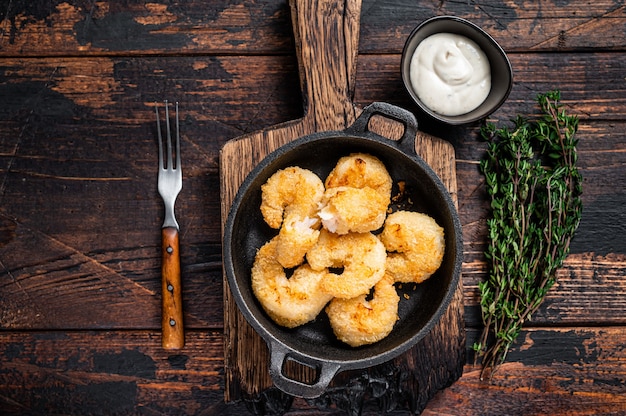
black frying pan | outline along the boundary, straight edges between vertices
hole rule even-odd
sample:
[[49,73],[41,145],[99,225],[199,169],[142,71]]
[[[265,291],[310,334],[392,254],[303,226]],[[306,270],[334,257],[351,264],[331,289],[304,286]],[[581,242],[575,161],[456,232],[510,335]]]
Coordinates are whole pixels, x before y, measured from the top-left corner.
[[[375,103],[365,108],[353,125],[343,131],[317,133],[302,137],[281,147],[266,157],[247,177],[237,193],[227,219],[223,246],[225,270],[234,299],[246,319],[267,343],[270,351],[270,374],[275,385],[287,393],[299,397],[312,398],[321,395],[337,372],[346,370],[369,367],[392,359],[420,341],[438,321],[450,302],[458,282],[462,260],[462,230],[456,209],[446,188],[436,174],[415,152],[416,120],[409,111],[384,103]],[[399,319],[390,335],[377,343],[356,348],[351,347],[337,340],[323,311],[315,321],[294,329],[288,329],[275,324],[265,313],[253,294],[251,286],[251,271],[256,251],[278,232],[265,224],[260,211],[261,187],[276,170],[292,166],[299,166],[313,171],[324,180],[340,157],[355,152],[364,152],[378,157],[386,166],[395,183],[406,182],[406,194],[398,203],[402,208],[426,213],[434,218],[445,230],[446,249],[442,265],[435,275],[421,285],[405,284],[398,291],[400,296]],[[404,136],[396,142],[368,130],[369,120],[377,114],[400,122],[404,125]],[[283,373],[283,366],[287,358],[314,368],[319,372],[313,385],[289,378]]]

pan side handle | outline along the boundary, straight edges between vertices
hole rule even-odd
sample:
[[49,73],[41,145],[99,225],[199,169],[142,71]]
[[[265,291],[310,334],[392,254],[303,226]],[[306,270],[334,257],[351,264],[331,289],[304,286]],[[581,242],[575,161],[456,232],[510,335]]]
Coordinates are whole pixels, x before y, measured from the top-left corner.
[[[307,399],[316,398],[323,394],[337,372],[341,369],[341,365],[334,362],[317,360],[313,358],[304,356],[289,348],[275,341],[270,341],[270,375],[275,386],[284,392],[290,395]],[[300,364],[317,369],[318,376],[314,384],[308,384],[288,377],[284,374],[283,369],[286,360],[290,359]]]
[[402,124],[404,128],[402,137],[398,140],[396,145],[404,152],[411,155],[416,155],[415,146],[415,141],[418,129],[418,124],[414,115],[407,110],[391,104],[382,102],[374,102],[363,109],[361,114],[351,126],[346,129],[346,133],[353,133],[358,135],[369,134],[374,134],[393,143],[397,142],[395,141],[369,130],[369,121],[375,116],[382,116],[398,122]]

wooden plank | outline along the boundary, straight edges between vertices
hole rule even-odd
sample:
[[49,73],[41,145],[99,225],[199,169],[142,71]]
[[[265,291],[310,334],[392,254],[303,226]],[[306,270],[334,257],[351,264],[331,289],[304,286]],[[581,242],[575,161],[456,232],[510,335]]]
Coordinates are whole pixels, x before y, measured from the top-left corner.
[[[184,103],[187,119],[205,129],[217,139],[210,151],[215,151],[228,139],[272,125],[298,118],[303,115],[302,98],[298,88],[297,62],[293,56],[261,56],[245,57],[221,56],[217,57],[93,58],[3,58],[0,63],[4,77],[0,86],[0,94],[6,98],[0,111],[0,119],[11,123],[16,133],[26,134],[32,132],[23,129],[59,116],[67,123],[85,127],[85,119],[92,121],[122,122],[134,125],[152,122],[151,104],[166,97]],[[564,53],[555,56],[544,53],[510,54],[514,73],[514,85],[508,100],[491,118],[506,120],[518,113],[533,111],[533,98],[537,93],[556,88],[562,90],[563,100],[584,120],[625,120],[624,105],[626,86],[621,82],[626,59],[624,55],[604,52]],[[375,101],[385,101],[411,109],[427,127],[442,129],[420,115],[404,89],[399,72],[400,54],[386,55],[360,55],[357,63],[354,101],[362,106]],[[466,133],[466,127],[447,129],[448,135]],[[114,110],[126,111],[122,115]],[[54,128],[69,127],[65,124]]]
[[[626,373],[624,340],[626,340],[626,331],[625,327],[593,328],[572,328],[553,329],[540,328],[522,332],[519,343],[509,354],[509,362],[504,364],[491,381],[481,381],[479,377],[480,368],[467,365],[462,379],[433,399],[423,414],[428,416],[442,414],[466,415],[541,414],[595,415],[603,414],[617,415],[626,413]],[[479,336],[479,332],[471,331],[468,335],[468,344]],[[469,394],[480,390],[480,396]]]
[[113,58],[105,57],[83,58],[8,58],[0,60],[0,67],[4,77],[0,85],[0,94],[4,99],[0,112],[0,119],[15,122],[16,133],[23,135],[43,132],[29,130],[52,120],[64,121],[54,128],[81,127],[87,129],[95,122],[95,134],[87,134],[83,140],[96,140],[96,135],[113,135],[115,131],[100,131],[96,129],[115,123],[143,127],[149,134],[154,123],[154,102],[166,99],[180,102],[185,119],[200,130],[194,136],[215,153],[209,162],[215,170],[217,163],[216,154],[227,139],[250,132],[250,126],[276,124],[301,116],[302,110],[296,59],[292,56],[257,56],[244,59],[232,56],[216,57],[131,57]]
[[39,56],[45,50],[47,56],[80,55],[125,55],[131,52],[137,55],[155,54],[159,55],[187,53],[273,53],[293,46],[289,24],[289,10],[285,1],[256,1],[237,4],[223,0],[213,1],[210,8],[201,0],[167,2],[163,0],[119,5],[107,2],[95,2],[76,4],[55,0],[46,3],[21,1],[12,3],[7,9],[0,24],[6,40],[1,47],[2,55],[22,56],[27,55]]
[[[526,114],[535,111],[535,95],[554,89],[559,89],[562,93],[562,101],[583,120],[625,120],[626,85],[622,82],[625,55],[602,52],[568,53],[559,54],[539,53],[513,53],[509,54],[514,76],[514,83],[508,99],[498,111],[494,112],[490,118],[505,122],[519,114]],[[384,97],[393,103],[414,111],[426,132],[447,137],[451,135],[455,140],[459,134],[468,134],[467,127],[457,127],[447,128],[448,135],[441,133],[442,126],[421,115],[416,105],[410,101],[399,74],[401,55],[363,55],[359,60],[356,94],[355,99],[356,103],[370,102],[378,97]]]
[[[249,413],[244,403],[224,405],[222,396],[224,383],[222,333],[202,330],[187,332],[185,349],[173,354],[160,348],[160,335],[159,331],[0,332],[0,407],[4,415],[33,414],[96,414],[103,409],[120,414],[151,413],[183,413],[214,415],[240,415]],[[422,415],[441,415],[565,414],[575,415],[620,414],[626,412],[626,399],[624,383],[626,376],[626,351],[623,341],[626,337],[625,327],[567,328],[539,328],[522,332],[520,340],[525,342],[514,346],[510,354],[510,362],[504,365],[491,383],[479,380],[479,369],[471,365],[471,354],[463,375],[456,383],[436,395],[426,408]],[[314,403],[296,399],[288,415],[335,414],[338,409],[327,409],[318,413]],[[372,399],[365,404],[363,415],[381,414],[378,400]],[[480,335],[477,331],[468,331],[468,346]],[[350,410],[350,402],[340,404],[340,410]]]
[[123,331],[67,332],[0,332],[0,409],[3,415],[20,414],[130,414],[150,412],[165,414],[204,414],[242,415],[246,409],[241,406],[223,406],[221,387],[223,383],[222,334],[208,331],[187,331],[185,348],[176,352],[169,352],[161,348],[161,332]]
[[[114,247],[93,247],[88,250],[81,245],[80,239],[94,239],[89,234],[100,228],[100,222],[81,232],[79,236],[68,241],[64,237],[33,228],[2,214],[0,224],[7,233],[0,245],[0,259],[2,267],[0,278],[2,289],[0,296],[0,326],[3,330],[14,329],[81,329],[114,328],[156,328],[160,320],[160,286],[158,281],[160,261],[157,237],[150,236],[150,242],[138,241]],[[211,287],[221,285],[221,246],[216,243],[195,243],[189,237],[182,251],[183,292],[186,324],[189,328],[221,328],[223,324],[220,313],[222,300]],[[154,229],[158,237],[159,223],[146,229]],[[84,225],[89,218],[79,216],[77,227],[82,219]]]
[[[467,19],[486,30],[507,52],[537,51],[592,50],[596,48],[619,50],[624,46],[619,31],[613,30],[626,24],[626,11],[622,3],[610,1],[599,1],[590,6],[586,1],[571,1],[565,5],[555,0],[525,1],[510,3],[504,3],[500,1],[482,1],[478,4],[471,2],[434,2],[418,5],[409,0],[402,0],[389,4],[372,1],[371,7],[364,6],[363,30],[361,51],[370,54],[396,53],[402,50],[408,34],[423,21],[433,16],[442,15],[453,15]],[[393,24],[386,23],[393,20]]]
[[[223,0],[213,1],[209,9],[201,0],[170,2],[158,0],[147,3],[127,4],[123,7],[107,2],[76,4],[56,0],[44,3],[22,1],[10,3],[0,22],[4,41],[0,50],[0,56],[40,56],[43,50],[47,56],[154,54],[292,54],[293,43],[287,4],[284,0],[261,0],[237,4]],[[626,16],[624,4],[607,0],[594,2],[592,7],[584,0],[569,1],[565,7],[556,0],[526,1],[519,4],[503,4],[497,0],[484,1],[480,4],[435,2],[417,5],[411,0],[399,0],[390,4],[364,0],[360,51],[369,54],[399,53],[411,29],[432,16],[450,14],[468,19],[484,28],[508,51],[556,51],[597,48],[618,50],[622,47]]]

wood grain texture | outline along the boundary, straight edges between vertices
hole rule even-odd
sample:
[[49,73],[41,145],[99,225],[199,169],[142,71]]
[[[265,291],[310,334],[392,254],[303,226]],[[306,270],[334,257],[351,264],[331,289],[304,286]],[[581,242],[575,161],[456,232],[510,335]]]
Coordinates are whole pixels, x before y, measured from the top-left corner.
[[[109,408],[124,413],[244,414],[245,405],[224,405],[223,332],[219,151],[230,139],[303,117],[304,111],[289,5],[285,0],[253,0],[238,4],[226,1],[79,2],[11,0],[0,5],[0,408],[0,414],[51,413],[90,414]],[[353,103],[358,109],[374,101],[387,101],[417,113],[421,131],[450,141],[456,153],[457,193],[464,236],[463,294],[468,345],[480,330],[477,285],[487,274],[483,256],[488,206],[477,164],[485,150],[474,126],[447,128],[421,116],[404,91],[398,72],[403,42],[416,24],[434,15],[453,14],[482,25],[506,49],[513,64],[515,82],[508,101],[490,118],[503,124],[519,113],[534,112],[534,95],[558,87],[569,112],[580,115],[580,165],[584,177],[583,218],[559,281],[518,342],[496,384],[479,383],[474,366],[466,365],[463,377],[433,399],[423,413],[451,415],[491,414],[624,414],[623,383],[626,310],[626,246],[622,237],[626,232],[626,98],[624,41],[625,9],[622,2],[606,1],[427,2],[363,0]],[[160,227],[163,210],[156,189],[156,141],[152,104],[165,98],[180,100],[185,173],[184,187],[177,205],[181,227],[184,316],[189,345],[171,359],[160,350]],[[151,373],[153,365],[138,354],[120,361],[132,364],[122,384],[108,377],[102,363],[119,352],[137,349],[158,362],[157,378],[134,384],[132,377]],[[295,400],[290,415],[335,414],[340,410],[319,410],[314,404]],[[361,382],[377,386],[381,372],[362,375]],[[187,352],[190,358],[186,367],[177,360]],[[379,414],[377,405],[363,414]],[[253,411],[265,405],[251,403]]]
[[179,243],[179,234],[178,229],[171,227],[164,227],[161,233],[162,237],[161,252],[162,263],[161,270],[161,298],[162,310],[161,314],[162,344],[163,348],[168,349],[181,349],[185,344],[184,333],[181,273]]
[[109,332],[69,332],[0,333],[0,408],[5,414],[130,414],[143,411],[165,414],[240,414],[246,410],[232,405],[232,413],[220,410],[218,403],[223,400],[220,387],[223,383],[222,339],[221,332],[201,331],[188,331],[185,349],[174,352],[165,350],[160,347],[161,331]]
[[[71,3],[59,0],[44,2],[12,2],[1,14],[0,27],[4,35],[0,56],[40,56],[43,49],[50,56],[67,56],[114,55],[126,53],[154,55],[173,54],[263,54],[292,53],[294,44],[291,37],[289,9],[286,2],[260,0],[234,4],[224,0],[212,1],[209,9],[202,0],[166,2],[162,0],[121,5],[107,2]],[[409,32],[421,22],[433,16],[450,14],[466,18],[484,28],[508,51],[620,50],[623,46],[622,34],[626,25],[626,11],[623,3],[609,0],[596,1],[591,5],[586,0],[576,0],[561,4],[548,0],[534,1],[526,0],[510,4],[495,0],[482,1],[478,4],[467,2],[422,2],[418,8],[413,0],[398,0],[390,4],[373,0],[363,0],[361,32],[364,41],[360,51],[369,54],[399,54]]]
[[[162,208],[156,189],[156,146],[152,104],[166,94],[157,91],[165,70],[169,79],[167,91],[198,90],[195,95],[175,95],[181,102],[181,130],[185,163],[185,184],[177,205],[185,240],[180,252],[183,257],[185,320],[192,327],[222,328],[222,298],[213,296],[212,285],[221,284],[220,223],[212,220],[221,214],[218,168],[219,148],[232,137],[302,116],[301,94],[289,93],[299,89],[296,58],[261,56],[248,61],[225,56],[208,63],[202,58],[177,58],[175,68],[160,58],[36,59],[2,59],[5,74],[11,74],[0,86],[7,99],[0,108],[0,166],[3,172],[1,215],[6,232],[0,243],[6,282],[0,295],[4,327],[41,329],[60,328],[159,328],[159,287],[154,277],[159,267],[159,232]],[[626,233],[623,205],[626,192],[624,185],[626,118],[619,96],[626,97],[626,86],[620,81],[626,56],[606,53],[583,55],[565,53],[553,61],[548,54],[512,55],[518,75],[510,99],[491,119],[503,123],[518,113],[533,112],[533,93],[552,86],[560,87],[569,111],[581,116],[579,154],[584,181],[584,210],[581,226],[572,244],[572,262],[549,298],[550,314],[544,308],[535,316],[535,324],[562,322],[569,325],[606,321],[623,324],[625,315],[623,274],[624,240],[612,237]],[[420,120],[421,130],[443,136],[455,145],[461,220],[464,226],[466,307],[475,311],[477,282],[484,277],[485,220],[488,208],[477,163],[486,148],[477,138],[476,127],[442,129],[428,120]],[[400,57],[362,55],[357,64],[355,103],[363,106],[378,98],[416,111],[401,90],[394,64]],[[96,79],[111,78],[103,84],[119,83],[119,96],[108,104],[101,91],[102,82],[83,82],[84,73],[102,73]],[[585,71],[569,71],[559,80],[562,59],[587,62]],[[206,81],[228,66],[226,81],[205,89]],[[538,72],[552,74],[553,83],[534,84]],[[146,91],[140,100],[122,99],[135,91]],[[105,308],[97,293],[105,293],[113,308]],[[586,82],[597,75],[602,94],[594,95],[598,84]],[[257,147],[245,150],[237,159],[264,148]],[[475,326],[477,315],[470,313],[468,320]],[[601,308],[587,308],[589,298]],[[76,317],[75,308],[87,311]],[[108,71],[110,61],[118,70]],[[111,238],[93,238],[107,233]]]
[[[305,101],[305,116],[301,119],[244,136],[226,144],[220,152],[220,170],[222,197],[222,218],[225,223],[233,198],[245,177],[262,158],[279,147],[299,137],[319,131],[342,130],[352,123],[360,111],[350,102],[353,93],[358,39],[359,1],[340,4],[324,2],[292,2],[294,29],[300,66],[301,84]],[[425,339],[407,353],[390,362],[365,371],[369,374],[388,372],[381,380],[390,380],[396,377],[408,377],[396,388],[389,388],[389,394],[405,397],[394,397],[394,402],[401,399],[411,410],[421,411],[434,393],[459,378],[464,357],[464,344],[462,292],[460,282],[454,299],[441,321]],[[244,399],[258,402],[260,414],[289,399],[279,393],[265,404],[259,400],[272,385],[268,370],[269,355],[265,343],[248,324],[236,305],[225,278],[224,283],[225,314],[224,321],[225,340],[226,402]],[[421,134],[416,140],[416,151],[435,169],[455,197],[456,177],[454,169],[454,151],[448,142]],[[335,377],[329,391],[317,399],[321,403],[339,403],[355,391],[370,391],[369,377],[362,378],[363,371],[348,371]],[[376,119],[373,129],[385,137],[395,137],[396,124],[384,119]],[[315,374],[311,368],[302,367],[291,376],[297,380],[314,380]],[[351,404],[353,410],[362,406],[362,398]]]
[[[237,415],[248,414],[249,410],[243,402],[225,405],[222,400],[224,382],[222,336],[220,331],[188,331],[185,349],[175,353],[160,349],[160,331],[82,331],[0,332],[0,407],[5,415],[78,413],[105,414],[163,413],[168,414]],[[504,365],[491,383],[479,381],[479,368],[467,363],[462,378],[430,400],[422,414],[430,416],[445,414],[459,416],[517,414],[535,415],[547,414],[583,416],[623,414],[626,410],[624,391],[625,367],[618,363],[626,361],[626,350],[622,341],[626,335],[624,327],[585,328],[568,327],[526,330],[510,354],[510,362]],[[293,400],[288,416],[337,414],[341,409],[318,411],[313,401]],[[371,416],[380,414],[379,406],[371,403],[363,409],[363,415]],[[472,342],[481,334],[472,329],[468,334],[468,341]],[[362,380],[378,381],[374,374],[362,373]],[[390,400],[386,404],[400,406],[404,404]],[[406,411],[393,412],[389,414],[406,415]]]
[[[480,380],[478,367],[466,366],[464,378],[433,400],[424,415],[434,415],[448,413],[447,409],[454,406],[456,415],[549,414],[596,415],[618,415],[626,412],[625,379],[626,365],[612,365],[623,361],[625,332],[623,327],[608,327],[596,330],[583,328],[539,329],[526,331],[519,337],[523,344],[512,351],[508,363],[504,364],[490,384]],[[491,400],[488,408],[467,396],[467,391],[478,391],[493,398],[500,396],[502,400]],[[468,335],[468,340],[475,340],[480,335],[472,330]]]

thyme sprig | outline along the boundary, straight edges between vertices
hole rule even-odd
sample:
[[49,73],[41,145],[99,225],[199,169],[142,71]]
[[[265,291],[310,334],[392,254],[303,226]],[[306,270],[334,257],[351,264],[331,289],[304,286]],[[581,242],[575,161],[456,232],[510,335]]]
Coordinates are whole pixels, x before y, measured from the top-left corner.
[[474,347],[476,358],[482,361],[481,379],[492,375],[504,360],[511,346],[518,336],[525,322],[529,321],[557,279],[557,272],[568,255],[570,242],[579,224],[582,211],[582,178],[577,168],[577,140],[578,118],[567,114],[560,101],[560,91],[552,91],[536,96],[541,113],[532,120],[519,116],[515,119],[513,128],[498,128],[490,122],[481,129],[481,135],[488,143],[487,153],[480,165],[491,201],[492,216],[488,220],[488,246],[485,253],[489,268],[488,278],[479,284],[480,302],[484,331]]

